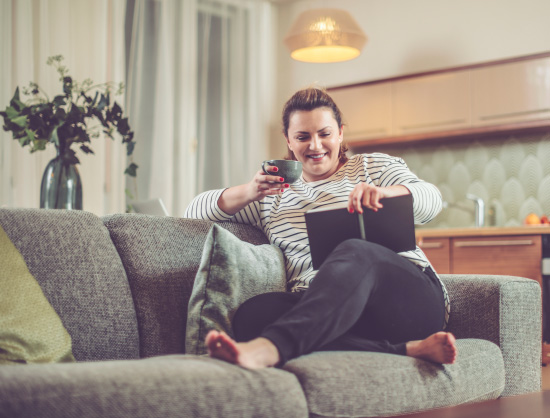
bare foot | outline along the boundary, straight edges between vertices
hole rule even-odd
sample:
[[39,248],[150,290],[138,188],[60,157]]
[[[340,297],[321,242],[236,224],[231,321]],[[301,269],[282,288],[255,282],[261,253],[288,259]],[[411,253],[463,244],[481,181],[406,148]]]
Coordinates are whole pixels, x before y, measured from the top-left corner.
[[457,349],[455,343],[455,338],[452,333],[444,332],[437,332],[423,340],[411,341],[406,344],[407,355],[413,357],[422,359],[442,364],[451,364],[455,362],[457,354]]
[[275,366],[280,360],[279,352],[275,345],[269,340],[265,338],[257,338],[248,342],[238,343],[225,333],[212,330],[206,336],[205,343],[210,357],[220,359],[250,369],[257,369]]

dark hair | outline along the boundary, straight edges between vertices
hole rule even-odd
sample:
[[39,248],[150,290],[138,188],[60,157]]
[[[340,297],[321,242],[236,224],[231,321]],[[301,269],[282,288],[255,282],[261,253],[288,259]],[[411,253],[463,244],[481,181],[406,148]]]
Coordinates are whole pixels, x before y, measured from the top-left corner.
[[[343,124],[342,119],[342,115],[340,110],[330,95],[323,89],[316,87],[310,87],[298,91],[285,103],[282,114],[283,134],[288,139],[289,120],[293,113],[297,111],[311,111],[318,108],[326,108],[332,111],[334,118],[338,124],[338,128],[342,129]],[[345,155],[349,148],[343,143],[340,143],[339,158],[340,162],[346,162],[349,158]],[[289,149],[285,158],[291,160],[296,160],[294,153]]]

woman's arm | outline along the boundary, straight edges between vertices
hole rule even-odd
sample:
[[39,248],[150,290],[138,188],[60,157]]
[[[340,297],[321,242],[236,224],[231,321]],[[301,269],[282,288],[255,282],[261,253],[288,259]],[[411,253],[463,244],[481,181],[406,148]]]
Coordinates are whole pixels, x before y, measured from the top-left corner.
[[[209,191],[202,193],[193,199],[193,200],[186,210],[185,215],[187,217],[220,221],[232,220],[243,223],[256,223],[260,220],[258,214],[259,210],[254,203],[259,201],[267,196],[281,194],[288,185],[281,182],[281,178],[277,176],[267,175],[262,171],[259,171],[249,183],[224,189]],[[276,167],[267,167],[268,170],[276,171]]]
[[376,210],[382,207],[379,200],[383,198],[397,196],[411,193],[413,197],[413,206],[415,223],[420,224],[427,223],[437,215],[442,209],[442,197],[436,186],[420,179],[408,169],[407,165],[402,159],[383,154],[373,154],[365,157],[368,172],[370,177],[374,180],[373,184],[360,183],[350,194],[348,209],[353,210],[360,210],[361,204],[371,209]]

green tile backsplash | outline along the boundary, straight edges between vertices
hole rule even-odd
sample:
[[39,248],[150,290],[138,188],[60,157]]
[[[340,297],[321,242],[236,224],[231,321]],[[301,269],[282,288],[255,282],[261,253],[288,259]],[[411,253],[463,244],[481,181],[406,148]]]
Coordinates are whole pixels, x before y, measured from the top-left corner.
[[485,220],[486,226],[520,226],[527,215],[532,212],[540,216],[545,215],[550,216],[550,133],[544,134],[519,135],[429,146],[423,145],[410,146],[402,149],[380,149],[379,151],[404,158],[410,169],[420,177],[438,186],[446,203],[446,207],[427,227],[455,227],[474,226],[474,203],[466,198],[466,194],[470,193],[481,197],[486,203]]

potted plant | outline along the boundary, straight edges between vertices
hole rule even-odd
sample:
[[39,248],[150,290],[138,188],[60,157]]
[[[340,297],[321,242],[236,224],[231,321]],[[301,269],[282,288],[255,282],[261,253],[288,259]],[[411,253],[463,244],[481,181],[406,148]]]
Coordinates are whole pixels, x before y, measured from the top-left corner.
[[[122,94],[124,87],[122,83],[117,86],[110,82],[96,85],[89,78],[80,83],[74,80],[70,75],[61,55],[48,57],[47,64],[54,67],[59,74],[63,93],[50,99],[37,83],[30,82],[28,87],[21,90],[28,99],[22,102],[18,86],[8,107],[0,114],[4,120],[4,130],[12,133],[13,139],[18,141],[22,147],[28,146],[31,153],[42,150],[51,142],[56,147],[57,156],[49,162],[44,173],[41,187],[40,208],[49,208],[82,209],[82,185],[76,165],[80,163],[73,148],[77,146],[85,153],[93,154],[90,144],[93,138],[97,138],[103,133],[113,140],[118,133],[126,147],[128,156],[132,155],[135,144],[133,140],[134,134],[128,123],[128,118],[123,117],[122,107],[110,98],[116,87],[115,95]],[[137,165],[131,162],[124,173],[132,177],[136,176]]]

